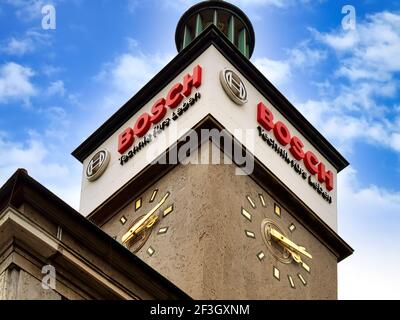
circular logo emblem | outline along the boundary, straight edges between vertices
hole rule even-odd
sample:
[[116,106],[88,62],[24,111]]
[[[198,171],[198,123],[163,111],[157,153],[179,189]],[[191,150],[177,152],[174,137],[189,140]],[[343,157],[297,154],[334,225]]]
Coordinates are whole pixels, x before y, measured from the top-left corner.
[[89,162],[86,168],[86,176],[87,180],[92,182],[93,181],[97,180],[104,172],[108,165],[110,159],[110,155],[108,151],[104,150],[101,150],[95,154]]
[[236,73],[229,69],[223,69],[220,74],[220,80],[223,87],[225,91],[228,95],[236,104],[241,105],[247,103],[247,91],[245,86],[243,82],[240,78]]

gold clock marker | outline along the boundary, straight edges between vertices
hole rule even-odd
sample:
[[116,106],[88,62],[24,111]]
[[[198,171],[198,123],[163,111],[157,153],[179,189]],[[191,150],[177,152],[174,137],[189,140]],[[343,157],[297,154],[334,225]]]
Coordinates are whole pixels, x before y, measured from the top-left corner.
[[136,200],[135,205],[135,211],[139,210],[141,208],[142,204],[142,199],[140,198]]
[[307,282],[301,274],[299,272],[298,276],[303,285],[306,286],[307,284]]
[[152,194],[151,197],[150,201],[148,202],[152,203],[155,199],[156,196],[158,192],[158,189],[155,189]]
[[261,251],[261,252],[257,254],[258,259],[261,261],[265,258],[265,256],[264,252]]
[[242,207],[241,209],[241,213],[245,218],[251,222],[252,220],[252,215]]
[[280,270],[274,266],[273,269],[273,276],[278,280],[280,280]]
[[291,288],[295,289],[295,285],[293,279],[289,274],[288,277],[288,278]]
[[248,201],[254,210],[256,207],[255,203],[250,196],[246,196],[246,197]]
[[256,237],[254,232],[247,230],[245,230],[245,233],[247,237],[255,239]]
[[173,210],[174,208],[172,204],[171,206],[165,209],[163,213],[163,217],[165,217],[170,214]]
[[305,263],[303,261],[302,266],[309,274],[311,269],[310,267],[311,266],[309,266]]
[[281,215],[281,209],[276,203],[274,207],[274,212],[276,215],[280,217]]
[[126,221],[127,223],[127,218],[124,216],[123,215],[120,219],[121,224],[124,225],[125,225]]
[[266,203],[264,198],[262,194],[259,194],[259,197],[261,201],[263,207],[266,207]]
[[151,257],[155,252],[155,250],[150,246],[147,250],[148,255]]
[[159,235],[167,233],[167,232],[169,228],[170,227],[162,227],[164,228],[160,228],[157,234],[159,234]]

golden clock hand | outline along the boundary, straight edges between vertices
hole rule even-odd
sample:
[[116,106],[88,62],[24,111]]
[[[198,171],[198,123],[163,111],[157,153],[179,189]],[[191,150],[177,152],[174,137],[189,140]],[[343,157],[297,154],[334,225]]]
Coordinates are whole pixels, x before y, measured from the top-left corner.
[[302,261],[300,254],[297,253],[286,247],[286,248],[289,252],[293,258],[296,263],[301,264],[303,268],[309,272],[310,268],[309,266]]
[[153,226],[156,221],[158,220],[158,216],[153,216],[153,215],[164,203],[171,193],[167,192],[166,194],[156,206],[148,212],[145,216],[132,226],[131,227],[127,233],[122,237],[122,243],[125,243],[142,231],[145,227],[149,228]]
[[300,254],[297,253],[290,249],[286,248],[292,256],[295,261],[296,262],[300,264],[301,262],[302,264],[302,260]]
[[[307,252],[305,248],[297,245],[293,242],[287,238],[278,231],[271,227],[270,231],[270,235],[275,239],[286,247],[290,250],[296,252],[294,253],[299,253],[304,255],[311,259],[312,259],[312,255]],[[297,263],[296,259],[295,260]]]

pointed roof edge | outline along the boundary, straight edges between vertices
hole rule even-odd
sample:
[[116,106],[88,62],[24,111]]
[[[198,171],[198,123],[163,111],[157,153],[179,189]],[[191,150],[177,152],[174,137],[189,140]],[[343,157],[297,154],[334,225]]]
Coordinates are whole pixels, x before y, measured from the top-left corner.
[[71,154],[78,160],[82,162],[102,144],[107,139],[113,134],[130,118],[134,115],[147,103],[164,88],[166,84],[170,82],[207,49],[210,45],[214,45],[227,60],[235,66],[260,93],[264,95],[275,108],[335,167],[338,173],[350,164],[329,141],[299,112],[277,88],[246,58],[239,51],[224,35],[217,27],[211,25],[174,58],[140,90],[107,120],[78,147]]

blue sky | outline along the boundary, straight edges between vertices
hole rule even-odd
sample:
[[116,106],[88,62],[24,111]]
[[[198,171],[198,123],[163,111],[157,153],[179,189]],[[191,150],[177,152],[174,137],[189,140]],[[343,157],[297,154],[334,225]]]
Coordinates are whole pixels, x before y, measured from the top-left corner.
[[[256,46],[252,61],[289,99],[351,162],[351,166],[339,174],[339,233],[356,250],[354,255],[339,265],[339,297],[345,299],[382,298],[400,298],[399,252],[400,202],[400,104],[399,100],[400,42],[400,2],[376,0],[359,1],[263,0],[238,0],[232,2],[241,7],[253,22],[256,35]],[[0,0],[0,183],[4,182],[18,167],[26,167],[31,175],[77,209],[79,204],[81,165],[69,154],[77,146],[153,76],[176,54],[174,35],[176,24],[183,12],[196,1],[176,0],[117,1],[105,0]],[[46,4],[54,4],[57,16],[56,30],[43,30],[41,8]],[[354,30],[344,30],[342,26],[342,6],[352,4],[356,11],[356,26]]]

